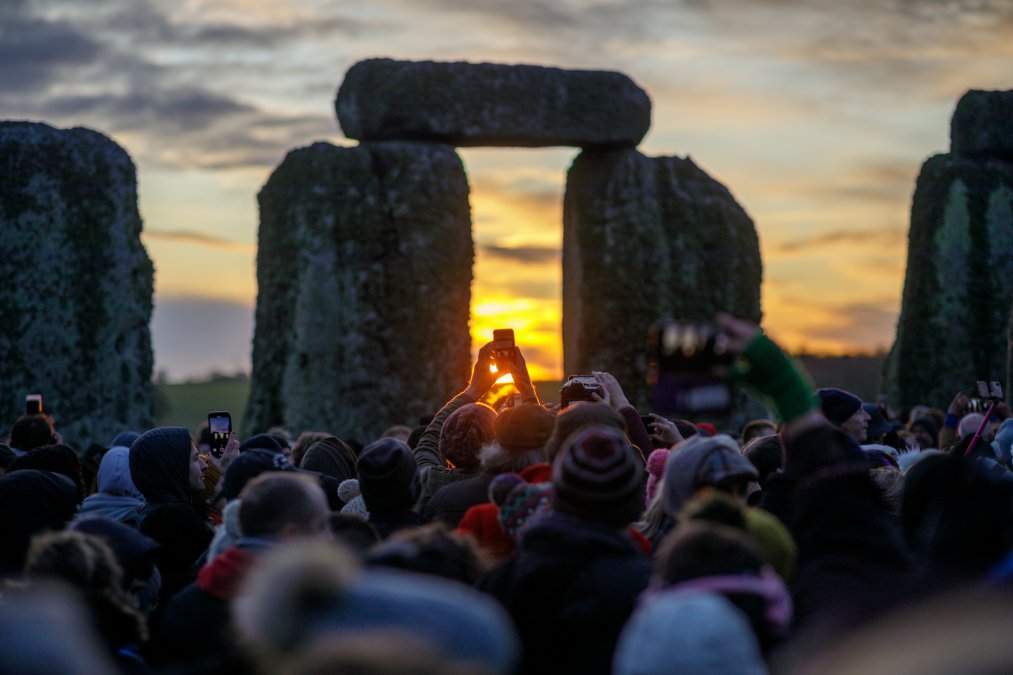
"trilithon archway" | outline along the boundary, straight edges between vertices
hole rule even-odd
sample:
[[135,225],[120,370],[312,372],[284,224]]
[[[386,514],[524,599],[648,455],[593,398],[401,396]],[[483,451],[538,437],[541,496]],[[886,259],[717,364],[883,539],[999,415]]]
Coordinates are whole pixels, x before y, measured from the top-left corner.
[[251,393],[246,417],[247,433],[281,423],[293,429],[325,429],[367,442],[387,425],[432,412],[467,380],[470,357],[469,317],[473,255],[467,179],[454,146],[581,147],[568,173],[564,200],[563,277],[564,370],[569,374],[599,369],[615,373],[636,403],[645,400],[646,334],[651,324],[662,317],[707,318],[720,309],[759,320],[761,265],[754,223],[726,189],[687,158],[650,158],[635,150],[650,124],[650,98],[629,78],[621,73],[507,65],[367,60],[352,66],[339,90],[335,107],[344,134],[361,142],[355,148],[319,143],[290,152],[259,193],[261,217],[258,259],[258,293]]

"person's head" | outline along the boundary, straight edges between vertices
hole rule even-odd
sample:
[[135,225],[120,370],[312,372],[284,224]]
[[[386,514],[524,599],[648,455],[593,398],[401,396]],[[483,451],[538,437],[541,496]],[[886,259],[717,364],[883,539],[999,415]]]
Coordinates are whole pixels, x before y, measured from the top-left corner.
[[333,436],[327,432],[315,431],[304,431],[298,437],[292,447],[291,461],[296,467],[300,466],[302,460],[307,450],[316,442]]
[[765,563],[762,552],[743,530],[713,522],[692,520],[681,524],[666,537],[658,550],[655,560],[655,578],[663,585],[669,585],[700,577],[759,573]]
[[901,499],[901,524],[904,535],[912,551],[941,578],[950,577],[969,579],[979,579],[1013,548],[1013,478],[992,461],[967,459],[956,453],[933,455],[919,461],[908,470]]
[[[981,425],[985,418],[983,414],[975,412],[967,414],[960,419],[958,426],[958,440],[968,436],[972,436]],[[993,434],[989,425],[986,424],[981,434],[981,442],[990,443],[993,439]]]
[[568,437],[563,443],[553,463],[552,480],[554,490],[552,503],[555,511],[613,527],[622,527],[636,520],[644,510],[643,467],[622,432],[614,428],[599,425],[586,427]]
[[25,561],[25,556],[31,537],[47,529],[61,529],[74,514],[77,505],[78,491],[73,482],[65,476],[51,472],[27,469],[9,473],[0,479],[0,537],[0,575],[20,571]]
[[480,450],[494,439],[494,425],[497,415],[493,409],[481,403],[465,404],[453,412],[446,420],[442,428],[438,444],[440,453],[456,468],[465,469],[477,469],[480,464]]
[[862,407],[869,417],[865,438],[861,442],[869,444],[878,444],[882,443],[884,437],[889,431],[893,430],[893,425],[888,421],[880,408],[872,403],[863,403]]
[[420,484],[417,473],[417,465],[414,455],[405,443],[391,438],[386,438],[377,441],[364,448],[358,459],[356,467],[361,495],[370,514],[375,515],[395,514],[412,509],[420,494]]
[[543,407],[532,403],[525,403],[505,410],[499,413],[494,423],[494,433],[495,441],[484,447],[480,454],[482,471],[488,474],[496,475],[508,472],[518,472],[531,465],[545,461],[544,448],[552,432],[555,416]]
[[869,414],[864,409],[861,399],[849,392],[836,388],[822,388],[817,391],[822,413],[833,426],[837,427],[857,443],[864,443],[870,418]]
[[412,428],[405,425],[394,425],[384,430],[380,437],[381,438],[391,438],[407,444],[412,432]]
[[367,557],[367,564],[372,567],[385,567],[438,576],[474,586],[489,566],[473,538],[451,533],[443,523],[432,523],[423,527],[403,530],[394,534],[390,538],[373,549]]
[[188,431],[181,427],[162,427],[147,431],[136,439],[130,448],[129,457],[130,472],[135,485],[149,503],[190,503],[191,495],[204,491],[203,474],[207,465],[200,457]]
[[312,444],[302,455],[299,467],[306,470],[316,472],[333,478],[339,482],[356,477],[356,471],[355,467],[357,459],[353,450],[345,443],[335,436],[327,436]]
[[784,448],[780,436],[776,435],[771,435],[756,437],[743,448],[743,454],[754,466],[758,472],[758,482],[763,486],[769,476],[779,470],[783,463]]
[[4,475],[16,457],[15,453],[5,444],[0,443],[0,478]]
[[758,478],[758,471],[740,451],[737,443],[725,434],[708,438],[697,435],[678,443],[671,451],[665,467],[663,495],[665,512],[674,518],[683,506],[700,489],[706,487],[714,488],[744,499],[747,485]]
[[920,449],[938,448],[938,428],[934,421],[931,417],[924,416],[916,419],[910,424],[910,429],[915,441]]
[[774,421],[767,419],[755,419],[746,423],[743,427],[740,436],[739,443],[743,448],[751,442],[755,438],[770,436],[777,434],[777,426]]
[[271,472],[256,477],[246,485],[240,495],[240,526],[244,536],[283,539],[299,537],[330,537],[329,522],[330,511],[326,496],[317,481],[308,476],[292,472]]
[[594,402],[577,402],[568,406],[556,415],[551,435],[545,446],[545,454],[548,461],[553,462],[562,444],[567,438],[578,430],[591,425],[600,425],[612,427],[621,431],[625,431],[625,422],[623,417],[607,404]]
[[75,451],[69,446],[61,444],[38,447],[32,451],[17,458],[10,464],[9,471],[14,472],[19,470],[32,469],[54,472],[68,477],[76,486],[80,500],[84,499],[86,490],[80,459]]
[[39,447],[55,443],[56,439],[52,425],[48,417],[44,415],[25,415],[18,418],[10,429],[9,443],[11,447],[23,452],[27,452]]
[[231,462],[224,475],[221,487],[221,496],[230,501],[239,497],[245,486],[258,476],[268,472],[294,472],[295,468],[283,454],[263,449],[253,449],[241,454]]
[[241,454],[254,449],[260,449],[281,454],[285,454],[286,447],[278,438],[270,434],[258,434],[249,438],[241,443],[240,450]]
[[354,513],[332,512],[329,520],[332,533],[335,540],[364,558],[367,552],[375,545],[381,541],[381,537],[375,527],[362,516]]

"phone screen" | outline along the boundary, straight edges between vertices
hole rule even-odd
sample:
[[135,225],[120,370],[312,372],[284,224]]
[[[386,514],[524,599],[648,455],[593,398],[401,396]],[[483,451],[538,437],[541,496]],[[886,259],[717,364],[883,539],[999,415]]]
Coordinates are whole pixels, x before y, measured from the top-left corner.
[[216,457],[221,457],[225,447],[228,443],[229,435],[232,430],[231,415],[227,412],[213,412],[208,415],[209,428],[211,439],[211,453]]

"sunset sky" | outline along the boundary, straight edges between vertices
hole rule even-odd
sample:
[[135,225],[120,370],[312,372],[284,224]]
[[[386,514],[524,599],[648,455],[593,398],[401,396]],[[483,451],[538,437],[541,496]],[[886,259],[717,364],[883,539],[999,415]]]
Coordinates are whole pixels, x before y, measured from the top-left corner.
[[[256,288],[257,192],[287,151],[320,140],[347,145],[334,116],[333,99],[344,72],[358,60],[373,57],[525,63],[623,71],[653,98],[652,128],[640,148],[649,155],[687,155],[729,188],[757,225],[764,263],[763,307],[767,329],[790,348],[822,352],[867,351],[890,346],[902,291],[910,201],[919,166],[931,154],[948,151],[949,115],[965,89],[1013,89],[1013,3],[1008,0],[597,0],[87,0],[0,0],[0,118],[44,121],[58,127],[86,126],[108,134],[126,149],[137,163],[144,242],[156,265],[156,307],[153,325],[156,366],[174,380],[217,370],[248,371]],[[561,205],[565,172],[578,150],[467,149],[460,152],[470,177],[476,258],[471,331],[477,346],[497,327],[514,327],[537,379],[561,374]]]

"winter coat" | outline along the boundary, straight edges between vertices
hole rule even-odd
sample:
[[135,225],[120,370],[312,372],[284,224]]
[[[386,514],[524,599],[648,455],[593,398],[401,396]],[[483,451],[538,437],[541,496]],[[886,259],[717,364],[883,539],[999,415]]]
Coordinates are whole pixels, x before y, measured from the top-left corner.
[[651,572],[651,562],[626,535],[598,524],[555,512],[530,529],[522,540],[519,553],[492,570],[482,581],[480,587],[500,601],[513,618],[523,643],[522,673],[608,673],[620,630],[633,611],[638,596],[647,586]]

